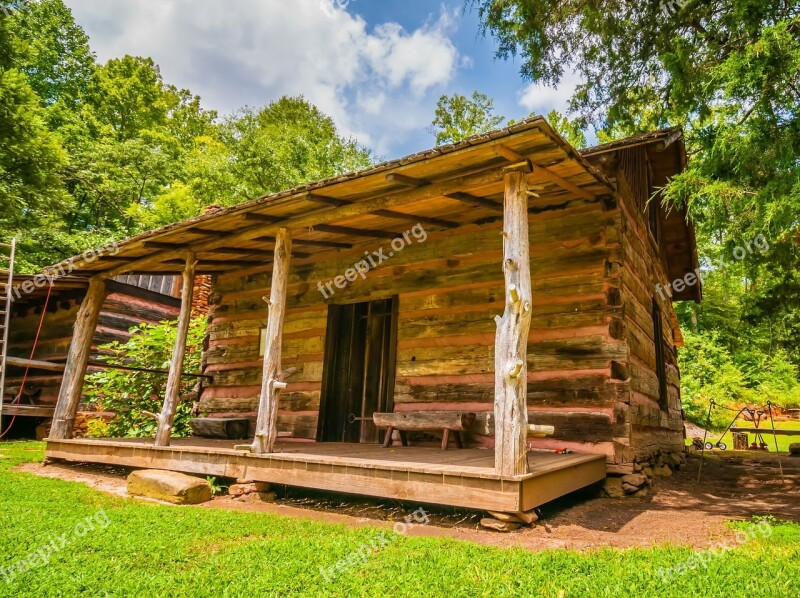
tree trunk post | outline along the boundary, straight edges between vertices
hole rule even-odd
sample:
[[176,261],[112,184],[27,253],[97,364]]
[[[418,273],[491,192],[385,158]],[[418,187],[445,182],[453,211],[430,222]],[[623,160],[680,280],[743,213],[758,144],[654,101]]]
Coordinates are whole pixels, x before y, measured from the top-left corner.
[[527,457],[527,438],[528,424],[526,399],[527,389],[527,345],[531,321],[532,295],[529,252],[528,193],[525,173],[531,167],[523,165],[505,175],[504,219],[503,238],[506,305],[504,315],[496,318],[497,328],[495,350],[495,397],[494,404],[495,426],[495,471],[502,476],[522,475],[528,472]]
[[286,374],[281,371],[282,336],[285,316],[288,279],[292,246],[291,230],[282,227],[277,233],[268,312],[268,318],[262,382],[255,436],[251,449],[253,454],[263,454],[272,453],[277,435],[277,416],[280,393],[286,386]]
[[70,346],[49,435],[50,439],[58,440],[72,438],[74,422],[82,394],[86,372],[91,353],[93,341],[103,303],[108,292],[105,280],[93,278],[89,281],[88,291],[81,304],[73,330],[73,337]]
[[155,438],[155,446],[164,447],[169,446],[173,423],[180,399],[180,393],[186,346],[192,313],[193,294],[196,262],[196,257],[193,252],[186,255],[181,297],[181,305],[175,342],[172,354],[162,410],[158,419],[158,426]]

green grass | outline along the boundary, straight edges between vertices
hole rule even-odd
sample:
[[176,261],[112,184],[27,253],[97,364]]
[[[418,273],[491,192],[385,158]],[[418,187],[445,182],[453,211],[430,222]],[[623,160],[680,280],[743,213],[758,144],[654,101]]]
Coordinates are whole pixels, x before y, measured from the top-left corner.
[[[676,566],[695,555],[689,548],[664,546],[649,549],[601,550],[585,553],[557,550],[534,553],[521,549],[496,549],[448,539],[393,537],[389,545],[327,582],[320,573],[320,567],[330,567],[377,538],[383,530],[372,528],[359,529],[268,514],[156,505],[108,496],[78,484],[11,471],[16,464],[42,459],[42,444],[33,443],[0,444],[0,567],[10,567],[63,533],[71,540],[67,547],[54,553],[49,563],[19,575],[8,584],[0,573],[0,596],[279,596],[556,596],[562,588],[568,596],[723,596],[727,598],[755,595],[773,597],[800,596],[800,524],[777,524],[770,539],[754,539],[722,556],[710,559],[707,566],[664,582],[657,569]],[[109,524],[79,538],[74,535],[75,526],[102,511]]]

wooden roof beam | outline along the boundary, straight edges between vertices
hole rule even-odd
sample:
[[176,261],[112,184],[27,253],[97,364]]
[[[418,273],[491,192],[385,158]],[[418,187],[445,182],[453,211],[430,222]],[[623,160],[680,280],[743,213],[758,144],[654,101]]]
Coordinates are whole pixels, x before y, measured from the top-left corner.
[[[310,240],[304,240],[294,239],[292,244],[313,247],[338,249],[350,249],[354,246],[352,244],[334,241]],[[264,236],[266,237],[259,237],[252,240],[275,244],[276,242],[276,237]]]
[[[403,213],[389,210],[378,210],[373,214],[386,218],[400,220],[410,222],[427,224],[444,228],[456,228],[460,225],[454,222],[442,219]],[[314,202],[336,207],[346,206],[356,202],[314,194],[308,194],[308,200]]]
[[[585,199],[594,200],[596,195],[585,190],[570,182],[546,167],[533,164],[533,178],[528,181],[532,183],[550,182],[560,187],[565,190]],[[517,163],[528,160],[525,156],[503,145],[500,144],[495,147],[498,155],[513,163]]]
[[[245,257],[250,255],[255,256],[267,256],[272,257],[273,253],[270,249],[240,248],[221,247],[205,251],[200,250],[198,253],[214,253],[221,254],[240,255]],[[143,243],[145,248],[154,249],[188,249],[187,245],[181,245],[151,241]],[[299,259],[309,258],[311,254],[294,252],[293,256]],[[274,243],[274,238],[271,239]]]
[[[238,266],[242,267],[255,266],[260,266],[265,265],[265,262],[261,262],[244,260],[221,260],[203,259],[197,258],[198,262],[198,269],[202,266]],[[177,259],[172,259],[165,262],[166,265],[178,264]]]
[[221,231],[197,227],[193,227],[189,229],[188,228],[187,232],[208,236],[220,238],[225,237],[230,235],[230,233],[225,231]]
[[482,197],[478,197],[465,192],[457,192],[445,195],[445,197],[475,206],[489,209],[500,212],[504,211],[503,205],[497,203]]
[[[286,219],[283,225],[277,224],[261,225],[253,227],[243,227],[237,231],[233,231],[224,239],[212,239],[195,242],[191,247],[199,252],[241,241],[247,241],[273,234],[282,226],[291,229],[305,229],[327,223],[372,213],[378,210],[450,195],[466,189],[483,187],[501,182],[504,176],[500,169],[493,169],[465,175],[432,184],[424,187],[383,193],[367,200],[337,208],[309,211]],[[149,271],[154,264],[184,254],[183,250],[167,250],[159,255],[148,256],[139,258],[127,265],[94,272],[95,276],[110,277],[129,272]]]
[[[211,253],[235,255],[240,255],[245,257],[250,256],[266,256],[272,258],[274,254],[273,250],[243,248],[239,249],[233,248],[216,248],[203,253]],[[293,251],[292,256],[298,259],[304,259],[310,257],[311,254]]]
[[385,180],[390,183],[394,183],[413,188],[419,188],[427,186],[431,184],[431,182],[426,180],[413,177],[397,173],[391,173],[386,175]]
[[318,224],[311,227],[314,231],[335,234],[339,234],[366,237],[380,238],[385,239],[394,239],[401,235],[397,233],[389,231],[366,229],[322,224]]

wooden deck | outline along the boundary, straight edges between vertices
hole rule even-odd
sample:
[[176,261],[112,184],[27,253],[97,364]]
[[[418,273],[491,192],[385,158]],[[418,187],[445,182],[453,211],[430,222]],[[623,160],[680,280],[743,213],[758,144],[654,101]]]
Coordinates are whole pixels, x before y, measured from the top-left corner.
[[279,443],[275,454],[257,455],[234,450],[234,445],[242,442],[195,439],[175,439],[170,447],[154,447],[151,440],[48,440],[46,454],[49,459],[116,465],[128,467],[172,470],[186,473],[245,479],[338,492],[487,510],[510,512],[525,511],[604,479],[606,475],[606,456],[581,454],[559,455],[548,452],[531,452],[528,456],[530,471],[527,475],[502,478],[493,472],[494,458],[492,451],[483,449],[442,450],[425,447],[398,447],[385,449],[377,445],[328,443]]

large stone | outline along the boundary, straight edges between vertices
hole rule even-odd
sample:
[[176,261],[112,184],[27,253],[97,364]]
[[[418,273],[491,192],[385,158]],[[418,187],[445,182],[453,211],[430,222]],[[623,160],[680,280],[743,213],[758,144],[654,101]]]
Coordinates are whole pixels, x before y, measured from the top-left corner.
[[625,491],[624,493],[622,478],[618,477],[610,477],[612,476],[606,478],[604,485],[604,492],[607,497],[614,498],[621,498],[625,496]]
[[636,473],[634,474],[630,474],[622,477],[623,485],[628,485],[632,486],[637,489],[643,486],[647,483],[647,475],[640,473]]
[[502,521],[492,518],[484,518],[480,520],[481,527],[495,531],[506,532],[516,531],[521,527],[520,523],[506,521]]
[[157,470],[139,470],[131,473],[128,477],[127,489],[129,495],[151,498],[176,504],[197,504],[209,501],[212,497],[212,490],[209,484],[204,480],[176,472]]
[[250,493],[244,494],[236,498],[237,502],[254,503],[272,503],[276,501],[277,497],[276,492],[254,492]]
[[658,466],[653,471],[656,476],[664,477],[668,477],[672,475],[672,471],[669,466],[665,465]]
[[504,522],[521,523],[519,524],[530,525],[536,522],[539,518],[534,509],[526,512],[506,513],[504,512],[488,511],[489,514],[496,519]]
[[268,492],[270,489],[270,484],[263,482],[249,482],[245,483],[238,483],[230,486],[228,490],[229,495],[235,497],[242,496],[248,494]]

